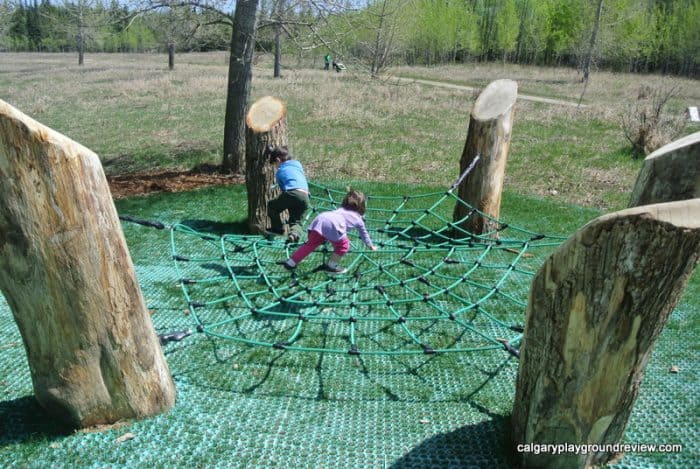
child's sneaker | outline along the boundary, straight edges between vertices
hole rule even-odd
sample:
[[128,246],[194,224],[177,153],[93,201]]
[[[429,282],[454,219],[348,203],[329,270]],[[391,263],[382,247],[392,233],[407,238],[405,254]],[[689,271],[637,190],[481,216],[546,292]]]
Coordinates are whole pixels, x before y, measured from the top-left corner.
[[332,267],[327,264],[323,264],[323,269],[328,272],[333,273],[339,274],[346,273],[348,270],[344,268],[339,265]]
[[264,230],[263,235],[266,239],[270,240],[274,240],[276,237],[280,236],[284,236],[285,233],[283,229],[276,229],[270,228],[266,230]]
[[289,271],[293,271],[294,270],[296,266],[292,266],[290,265],[285,261],[280,261],[276,264],[282,265],[285,269]]

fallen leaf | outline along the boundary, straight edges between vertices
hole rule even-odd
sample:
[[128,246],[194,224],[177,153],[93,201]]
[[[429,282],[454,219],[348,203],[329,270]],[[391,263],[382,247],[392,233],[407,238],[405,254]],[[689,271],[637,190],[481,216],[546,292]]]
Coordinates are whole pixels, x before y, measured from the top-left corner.
[[121,436],[116,439],[116,443],[122,443],[129,440],[133,439],[137,436],[136,435],[130,432],[128,432]]

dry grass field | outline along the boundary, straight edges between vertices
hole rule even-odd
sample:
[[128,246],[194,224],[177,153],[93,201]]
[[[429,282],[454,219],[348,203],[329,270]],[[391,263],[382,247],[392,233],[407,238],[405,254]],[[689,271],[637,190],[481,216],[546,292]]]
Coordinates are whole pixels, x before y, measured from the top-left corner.
[[[273,79],[270,59],[261,56],[254,69],[253,99],[275,94],[288,104],[290,145],[313,178],[324,180],[361,180],[448,185],[458,176],[458,161],[466,136],[470,109],[478,92],[399,81],[395,77],[419,78],[479,88],[500,77],[517,80],[520,93],[578,102],[584,89],[579,76],[573,69],[525,67],[505,64],[469,64],[429,68],[401,67],[388,70],[386,79],[373,79],[351,67],[344,73],[325,72],[317,68],[284,68],[281,79]],[[0,97],[34,118],[98,152],[109,175],[166,169],[188,169],[202,163],[218,164],[222,146],[228,58],[226,52],[177,55],[175,71],[167,71],[167,56],[150,54],[89,54],[82,68],[72,54],[1,54]],[[674,88],[674,95],[666,108],[669,116],[682,123],[679,132],[686,134],[699,130],[684,118],[686,106],[700,102],[699,81],[651,75],[636,75],[595,72],[582,98],[583,107],[556,105],[519,100],[507,172],[506,190],[607,210],[624,207],[641,162],[631,158],[631,147],[621,128],[622,117],[634,105],[641,85],[665,90]]]

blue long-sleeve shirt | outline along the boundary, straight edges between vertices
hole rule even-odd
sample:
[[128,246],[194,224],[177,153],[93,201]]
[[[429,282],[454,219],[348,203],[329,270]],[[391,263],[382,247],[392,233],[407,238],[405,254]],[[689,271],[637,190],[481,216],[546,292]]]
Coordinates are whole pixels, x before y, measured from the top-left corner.
[[307,192],[309,191],[308,184],[303,168],[300,162],[296,160],[289,160],[280,164],[276,173],[276,180],[279,186],[282,191],[301,190]]

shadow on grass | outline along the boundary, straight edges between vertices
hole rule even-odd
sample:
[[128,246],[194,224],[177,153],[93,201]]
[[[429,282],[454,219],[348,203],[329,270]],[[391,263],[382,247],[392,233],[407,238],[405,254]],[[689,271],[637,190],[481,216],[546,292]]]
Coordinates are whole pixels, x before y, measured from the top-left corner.
[[113,175],[147,171],[168,165],[168,161],[172,166],[194,168],[193,171],[203,172],[211,168],[216,168],[217,150],[201,142],[187,142],[175,148],[164,148],[160,151],[148,150],[143,150],[132,153],[105,158],[102,165],[106,173]]
[[421,442],[388,467],[395,469],[422,467],[514,467],[509,448],[509,421],[508,417],[497,415],[487,420],[471,425],[466,425],[448,433],[437,434]]
[[210,220],[198,219],[186,219],[179,223],[199,232],[213,234],[218,236],[222,236],[228,234],[249,234],[246,220],[241,220],[230,222],[222,222]]
[[60,422],[41,408],[34,396],[27,396],[13,400],[0,402],[0,447],[11,444],[18,444],[30,441],[69,435],[73,430],[73,428]]

